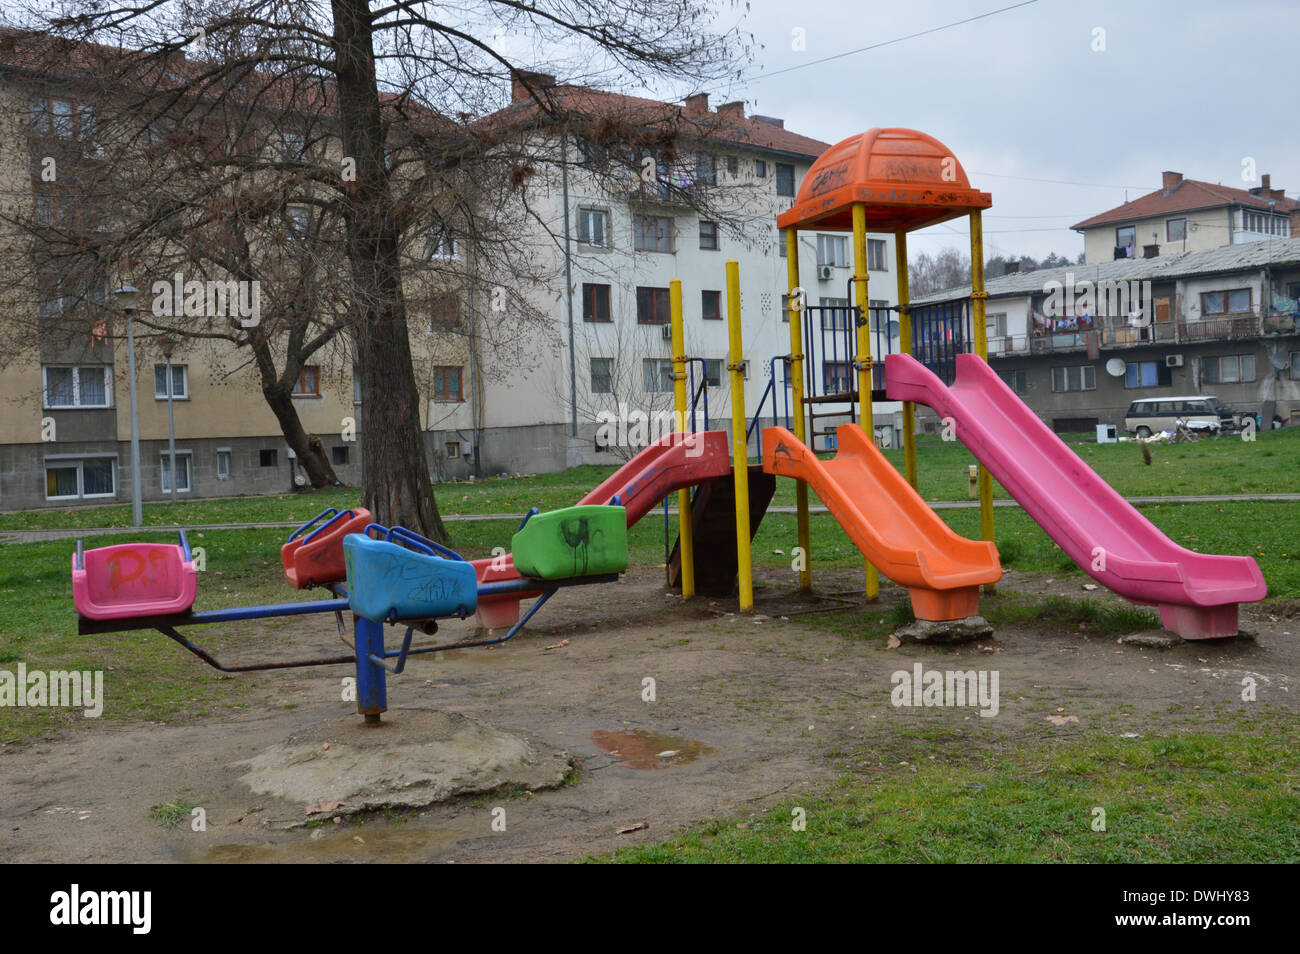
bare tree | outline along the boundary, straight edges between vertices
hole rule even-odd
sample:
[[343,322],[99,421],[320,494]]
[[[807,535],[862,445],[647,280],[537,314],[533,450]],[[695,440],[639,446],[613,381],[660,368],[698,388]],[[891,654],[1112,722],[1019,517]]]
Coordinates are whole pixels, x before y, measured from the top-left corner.
[[[453,5],[425,0],[332,0],[327,7],[302,0],[165,0],[136,3],[69,0],[54,17],[33,6],[23,23],[60,39],[118,47],[115,60],[95,64],[104,90],[130,91],[134,113],[152,110],[161,117],[176,109],[198,121],[217,116],[223,129],[251,130],[265,113],[279,111],[306,125],[304,147],[325,133],[338,148],[269,157],[264,147],[249,148],[230,201],[267,215],[284,214],[283,194],[263,195],[255,184],[269,173],[295,176],[322,223],[338,223],[329,254],[315,254],[315,266],[335,269],[346,281],[346,293],[325,299],[344,303],[343,321],[356,361],[365,416],[361,431],[364,501],[379,521],[418,527],[438,540],[447,537],[434,502],[420,426],[420,405],[411,346],[406,277],[410,246],[432,233],[475,235],[489,245],[503,224],[481,219],[471,198],[492,209],[484,194],[522,189],[533,171],[519,145],[521,127],[576,129],[600,121],[600,107],[536,92],[527,115],[489,122],[504,82],[527,74],[490,42],[494,32],[528,37],[573,76],[608,84],[665,80],[698,88],[734,73],[737,33],[715,33],[713,4],[703,0],[473,0]],[[246,268],[237,246],[221,269]],[[472,333],[482,335],[490,324],[485,315]],[[616,129],[611,140],[628,138]]]

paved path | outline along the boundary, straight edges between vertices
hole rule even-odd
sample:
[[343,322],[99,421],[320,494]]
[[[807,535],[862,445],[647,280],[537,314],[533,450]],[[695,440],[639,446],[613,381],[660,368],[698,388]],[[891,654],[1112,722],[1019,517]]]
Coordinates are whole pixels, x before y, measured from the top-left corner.
[[[25,543],[93,536],[139,532],[175,532],[180,526],[157,525],[136,529],[126,527],[76,529],[72,528],[0,531],[0,543]],[[1300,502],[1300,493],[1259,495],[1234,494],[1222,495],[1194,495],[1131,497],[1126,499],[1135,505],[1230,502]],[[185,525],[186,531],[260,529],[285,529],[300,526],[300,521],[206,524]],[[518,521],[523,517],[516,513],[500,514],[443,514],[443,522],[504,521]],[[978,508],[977,500],[926,501],[935,510]],[[993,503],[996,508],[1018,508],[1020,504],[1010,499],[995,499]],[[796,512],[795,506],[769,506],[768,513],[791,514]],[[809,507],[810,513],[826,513],[827,507],[816,505]],[[669,507],[669,513],[675,515],[677,507]]]

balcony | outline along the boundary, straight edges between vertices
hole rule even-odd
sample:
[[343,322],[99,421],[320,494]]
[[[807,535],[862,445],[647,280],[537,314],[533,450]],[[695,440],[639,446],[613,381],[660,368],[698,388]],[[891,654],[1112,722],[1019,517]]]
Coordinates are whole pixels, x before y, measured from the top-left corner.
[[1145,327],[1130,327],[1126,318],[1112,317],[1096,318],[1093,330],[1055,331],[1042,330],[1032,335],[991,336],[988,340],[989,356],[1087,351],[1091,335],[1098,335],[1097,345],[1103,349],[1119,349],[1157,344],[1176,344],[1212,341],[1229,341],[1271,334],[1294,334],[1298,331],[1296,317],[1289,315],[1271,315],[1263,317],[1255,314],[1246,314],[1195,321],[1180,320],[1154,323]]

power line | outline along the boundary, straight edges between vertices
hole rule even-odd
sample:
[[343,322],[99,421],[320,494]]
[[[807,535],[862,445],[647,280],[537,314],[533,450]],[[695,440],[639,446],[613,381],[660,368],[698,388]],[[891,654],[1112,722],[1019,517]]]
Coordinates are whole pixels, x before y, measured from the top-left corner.
[[985,13],[889,40],[778,70],[759,74],[751,78],[751,82],[822,64],[846,57],[895,44],[976,21],[1038,2],[1038,0],[1022,0],[1022,2]]
[[971,170],[970,175],[985,176],[1024,181],[1098,188],[1126,189],[1154,191],[1144,186],[1119,185],[1081,182],[1018,176],[985,172],[978,172]]

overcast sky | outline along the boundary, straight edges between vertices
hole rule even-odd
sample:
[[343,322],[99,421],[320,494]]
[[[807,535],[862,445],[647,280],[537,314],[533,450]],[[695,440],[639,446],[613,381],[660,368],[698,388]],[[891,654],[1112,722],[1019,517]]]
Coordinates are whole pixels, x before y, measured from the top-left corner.
[[[994,205],[984,218],[987,255],[1002,250],[1042,257],[1052,250],[1074,257],[1083,250],[1082,237],[1067,226],[1126,201],[1159,187],[1161,170],[1172,169],[1192,178],[1244,188],[1260,184],[1241,179],[1246,156],[1292,198],[1300,191],[1300,4],[1293,0],[1042,0],[963,25],[820,64],[812,61],[1007,7],[1017,0],[798,0],[754,0],[744,22],[760,44],[750,79],[736,88],[754,112],[784,118],[788,129],[832,143],[875,126],[907,126],[932,134],[953,150],[977,188],[992,193]],[[934,252],[949,244],[968,250],[965,223],[956,222],[960,236],[936,226],[911,242],[910,248]],[[805,30],[806,51],[792,50],[793,29]],[[1093,52],[1095,29],[1104,29],[1104,51]],[[810,64],[768,79],[756,74]]]

